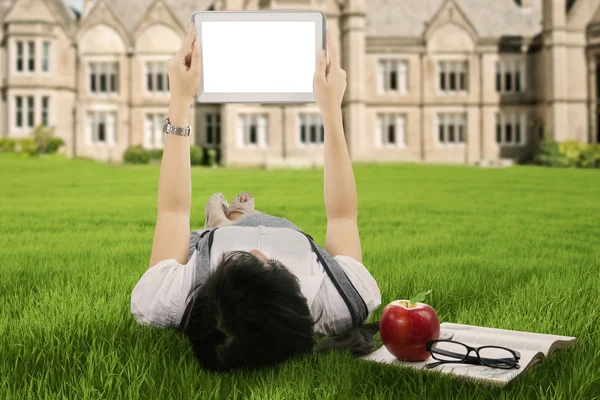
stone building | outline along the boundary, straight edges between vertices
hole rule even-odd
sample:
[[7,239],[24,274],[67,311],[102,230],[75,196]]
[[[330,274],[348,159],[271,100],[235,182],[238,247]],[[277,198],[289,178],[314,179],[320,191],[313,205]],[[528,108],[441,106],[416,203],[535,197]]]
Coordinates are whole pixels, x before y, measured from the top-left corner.
[[[35,126],[43,122],[56,128],[56,134],[66,142],[66,154],[119,162],[126,148],[139,143],[149,148],[162,147],[162,124],[168,110],[169,94],[166,62],[180,46],[193,10],[318,9],[326,14],[328,27],[339,43],[341,64],[348,74],[348,84],[343,106],[345,131],[352,160],[372,162],[409,162],[472,163],[525,158],[544,136],[562,140],[600,141],[600,0],[119,0],[85,0],[83,10],[68,9],[60,0],[0,0],[0,137],[27,137]],[[219,148],[223,165],[260,165],[321,164],[323,159],[323,128],[317,105],[313,104],[298,105],[220,104],[195,104],[192,110],[193,144]]]

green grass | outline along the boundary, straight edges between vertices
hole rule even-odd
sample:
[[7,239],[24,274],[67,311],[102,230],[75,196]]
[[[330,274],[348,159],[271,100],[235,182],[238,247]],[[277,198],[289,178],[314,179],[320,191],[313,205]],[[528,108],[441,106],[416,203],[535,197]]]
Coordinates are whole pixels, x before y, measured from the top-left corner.
[[[427,302],[437,310],[440,320],[518,330],[577,336],[578,344],[555,355],[502,389],[428,373],[356,360],[344,353],[299,357],[273,369],[219,374],[200,371],[185,340],[174,332],[137,325],[130,313],[130,292],[148,265],[155,221],[159,166],[116,166],[61,158],[21,159],[0,154],[0,398],[116,399],[121,398],[190,399],[194,398],[321,399],[398,399],[499,398],[600,399],[600,171],[525,167],[495,170],[456,166],[408,165],[356,165],[355,172],[359,195],[359,221],[365,264],[380,284],[383,304],[373,318],[378,319],[385,304],[433,288]],[[323,245],[326,226],[322,192],[322,170],[280,171],[193,168],[192,229],[202,228],[204,203],[213,192],[222,191],[229,200],[244,189],[253,193],[258,210],[291,219]]]

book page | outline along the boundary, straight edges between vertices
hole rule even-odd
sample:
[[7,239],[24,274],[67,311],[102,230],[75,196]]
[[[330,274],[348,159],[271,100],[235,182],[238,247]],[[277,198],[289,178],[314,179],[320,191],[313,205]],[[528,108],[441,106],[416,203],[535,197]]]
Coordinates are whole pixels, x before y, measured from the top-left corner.
[[441,323],[441,330],[445,331],[447,336],[452,336],[451,340],[463,342],[472,345],[473,347],[489,345],[506,347],[521,352],[523,350],[541,352],[548,355],[553,344],[558,341],[564,341],[571,342],[576,339],[572,337],[534,333],[473,326],[449,323]]
[[360,358],[364,360],[409,367],[428,371],[432,371],[464,377],[487,382],[499,385],[504,385],[519,375],[527,370],[538,360],[543,356],[540,352],[528,351],[521,351],[521,360],[519,361],[520,369],[502,369],[489,367],[481,365],[462,364],[456,363],[443,364],[431,369],[427,369],[425,365],[438,362],[430,356],[426,361],[418,362],[407,362],[398,360],[394,355],[389,352],[384,345],[379,350]]

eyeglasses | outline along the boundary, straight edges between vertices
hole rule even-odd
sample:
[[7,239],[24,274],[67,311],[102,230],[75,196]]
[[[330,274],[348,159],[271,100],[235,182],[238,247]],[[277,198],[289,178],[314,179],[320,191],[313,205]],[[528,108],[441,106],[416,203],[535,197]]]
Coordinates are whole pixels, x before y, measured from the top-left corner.
[[[477,365],[482,365],[495,368],[505,369],[520,368],[518,362],[520,358],[520,353],[507,348],[495,346],[485,346],[474,348],[462,343],[450,340],[431,340],[426,342],[426,348],[438,362],[427,364],[426,368],[430,369],[446,363],[463,363]],[[475,352],[476,357],[469,354]]]

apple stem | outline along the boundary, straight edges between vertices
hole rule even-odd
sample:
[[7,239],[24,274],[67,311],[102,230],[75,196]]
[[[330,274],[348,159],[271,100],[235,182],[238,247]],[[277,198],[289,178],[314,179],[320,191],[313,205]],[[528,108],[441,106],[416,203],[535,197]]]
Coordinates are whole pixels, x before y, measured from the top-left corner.
[[403,301],[401,302],[404,307],[409,308],[414,308],[415,306],[415,304],[414,304],[409,301]]

